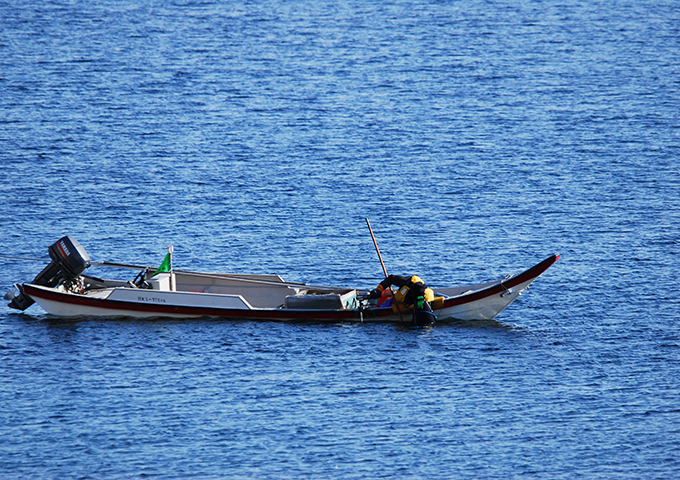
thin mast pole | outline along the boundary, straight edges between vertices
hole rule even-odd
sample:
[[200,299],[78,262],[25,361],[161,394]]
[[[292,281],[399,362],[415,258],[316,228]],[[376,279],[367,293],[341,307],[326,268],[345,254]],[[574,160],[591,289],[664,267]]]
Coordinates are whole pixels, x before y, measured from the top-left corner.
[[368,227],[379,259],[385,276],[386,279],[388,276],[386,269],[379,250],[375,237],[373,232],[368,218],[365,218]]
[[[386,279],[388,276],[385,266],[380,253],[379,249],[368,218],[365,218],[368,227],[378,256]],[[396,298],[390,287],[389,288],[391,293],[394,300],[394,306],[396,309],[399,316],[401,322],[404,322],[399,304],[397,303]]]

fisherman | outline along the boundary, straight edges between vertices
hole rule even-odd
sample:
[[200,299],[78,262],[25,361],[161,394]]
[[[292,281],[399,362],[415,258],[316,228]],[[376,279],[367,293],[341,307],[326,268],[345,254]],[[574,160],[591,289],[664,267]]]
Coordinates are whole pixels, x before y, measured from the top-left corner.
[[377,299],[381,297],[386,289],[391,289],[392,284],[398,288],[397,292],[393,294],[394,299],[393,310],[400,311],[414,309],[413,322],[419,325],[426,324],[431,324],[436,322],[436,318],[432,312],[431,303],[436,299],[433,290],[425,285],[421,278],[416,275],[408,276],[389,275],[374,289],[370,292],[369,299]]

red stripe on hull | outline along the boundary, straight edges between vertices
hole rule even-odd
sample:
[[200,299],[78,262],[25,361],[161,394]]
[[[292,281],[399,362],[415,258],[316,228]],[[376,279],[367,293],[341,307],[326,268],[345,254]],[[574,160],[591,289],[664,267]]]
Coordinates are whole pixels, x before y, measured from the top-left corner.
[[492,286],[486,289],[467,295],[450,299],[445,302],[444,308],[460,305],[485,298],[497,294],[501,293],[516,286],[538,277],[559,259],[559,255],[555,254],[550,257],[520,274],[505,281],[501,281],[500,284]]

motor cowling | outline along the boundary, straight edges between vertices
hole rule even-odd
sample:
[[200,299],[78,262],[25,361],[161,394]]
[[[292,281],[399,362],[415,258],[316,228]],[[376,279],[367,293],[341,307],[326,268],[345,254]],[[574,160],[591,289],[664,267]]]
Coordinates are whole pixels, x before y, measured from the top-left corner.
[[[80,243],[75,239],[69,236],[65,236],[49,247],[48,251],[51,261],[35,278],[31,283],[48,287],[54,287],[62,283],[71,283],[76,280],[79,276],[89,265],[90,257]],[[24,294],[23,289],[19,287],[20,293],[12,299],[8,306],[20,310],[25,310],[34,303],[34,300]]]

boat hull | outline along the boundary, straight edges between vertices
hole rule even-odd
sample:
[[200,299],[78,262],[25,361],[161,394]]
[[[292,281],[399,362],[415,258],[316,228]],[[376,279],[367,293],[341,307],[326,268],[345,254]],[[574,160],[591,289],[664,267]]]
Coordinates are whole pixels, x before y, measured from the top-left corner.
[[[291,322],[299,321],[324,322],[398,322],[411,320],[411,312],[405,312],[400,316],[389,307],[330,310],[277,308],[254,308],[240,295],[211,294],[207,293],[148,290],[123,287],[116,287],[85,294],[73,293],[54,288],[31,284],[23,284],[22,290],[50,314],[67,317],[199,318],[204,317]],[[529,285],[558,259],[559,255],[554,255],[517,276],[491,283],[471,286],[467,291],[446,297],[442,307],[434,311],[439,321],[454,320],[491,320],[516,300]],[[467,287],[443,290],[458,291]]]
[[[228,319],[244,319],[278,321],[331,321],[354,320],[358,313],[353,310],[304,310],[257,308],[247,308],[247,304],[239,304],[228,299],[231,305],[218,305],[203,301],[208,294],[177,292],[163,292],[127,289],[116,289],[106,298],[90,297],[29,284],[24,284],[23,288],[25,293],[35,300],[46,312],[54,315],[72,317],[76,316],[152,318],[156,317],[175,318],[187,318],[216,317]],[[116,296],[116,290],[127,290],[136,295],[138,299],[128,298],[120,299],[121,295]],[[214,297],[230,297],[225,295],[214,295]]]

